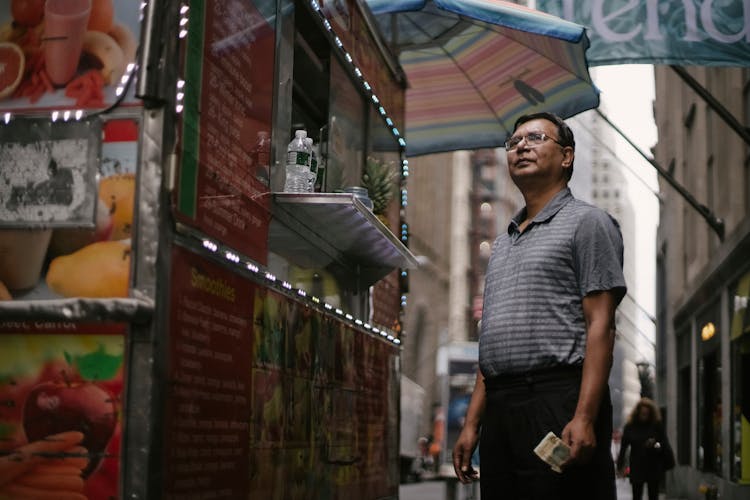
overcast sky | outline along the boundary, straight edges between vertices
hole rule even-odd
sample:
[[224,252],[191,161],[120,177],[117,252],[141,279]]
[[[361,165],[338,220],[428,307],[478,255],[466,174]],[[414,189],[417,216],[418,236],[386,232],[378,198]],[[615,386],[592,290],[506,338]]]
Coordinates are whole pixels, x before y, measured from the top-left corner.
[[[654,84],[653,79],[653,65],[616,65],[590,68],[595,85],[601,90],[602,112],[647,154],[651,155],[650,148],[657,143],[657,133],[653,115]],[[652,191],[659,191],[656,170],[617,133],[617,141],[615,148],[618,157],[631,168],[621,168],[628,184],[627,192],[631,199],[635,213],[637,288],[629,291],[643,307],[653,315],[655,310],[655,280],[656,232],[659,216],[659,201]]]

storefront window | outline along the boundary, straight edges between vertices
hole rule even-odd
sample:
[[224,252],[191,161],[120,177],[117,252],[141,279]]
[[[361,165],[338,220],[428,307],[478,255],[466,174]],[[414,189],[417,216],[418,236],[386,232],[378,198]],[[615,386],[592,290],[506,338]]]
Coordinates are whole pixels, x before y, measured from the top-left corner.
[[677,439],[677,458],[679,463],[686,465],[690,464],[690,460],[691,410],[692,397],[691,386],[691,338],[688,325],[678,331],[677,342],[678,386]]
[[732,461],[731,472],[732,480],[743,483],[750,483],[750,308],[748,303],[750,298],[750,272],[747,272],[731,290],[731,329],[730,334],[733,376],[732,399],[731,457]]
[[698,363],[698,399],[698,468],[721,476],[722,444],[721,422],[722,418],[721,383],[720,331],[721,327],[718,301],[716,301],[703,312],[698,318],[699,352]]

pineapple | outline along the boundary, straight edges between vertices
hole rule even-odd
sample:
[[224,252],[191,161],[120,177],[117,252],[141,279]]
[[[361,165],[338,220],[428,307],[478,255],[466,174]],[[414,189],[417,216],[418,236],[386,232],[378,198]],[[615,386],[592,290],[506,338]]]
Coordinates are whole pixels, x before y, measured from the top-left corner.
[[373,201],[373,213],[377,215],[385,214],[388,205],[393,197],[395,189],[395,184],[398,179],[398,173],[392,163],[386,163],[372,157],[368,157],[362,176],[362,186],[368,190],[368,197]]

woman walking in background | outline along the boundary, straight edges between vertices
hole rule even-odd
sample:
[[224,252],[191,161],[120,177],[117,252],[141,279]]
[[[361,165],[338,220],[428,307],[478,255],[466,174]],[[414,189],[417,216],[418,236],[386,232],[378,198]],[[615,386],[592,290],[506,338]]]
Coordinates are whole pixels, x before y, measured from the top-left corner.
[[665,471],[674,467],[674,457],[663,426],[660,411],[654,402],[648,398],[642,398],[631,412],[623,431],[620,450],[618,455],[617,464],[618,472],[624,476],[626,465],[626,456],[628,448],[630,449],[629,460],[629,476],[633,493],[633,500],[641,500],[644,488],[644,484],[648,484],[648,500],[658,500],[660,482],[664,475]]

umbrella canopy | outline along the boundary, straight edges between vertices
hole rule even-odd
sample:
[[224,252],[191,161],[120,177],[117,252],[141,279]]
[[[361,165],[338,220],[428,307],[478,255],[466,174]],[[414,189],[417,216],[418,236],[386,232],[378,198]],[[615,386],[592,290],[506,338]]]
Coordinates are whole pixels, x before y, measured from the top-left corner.
[[385,38],[397,54],[409,82],[406,94],[406,155],[411,156],[447,151],[501,146],[511,131],[515,120],[523,114],[540,111],[551,111],[565,118],[599,105],[598,92],[591,81],[585,56],[589,43],[584,27],[513,3],[496,0],[367,0]]

